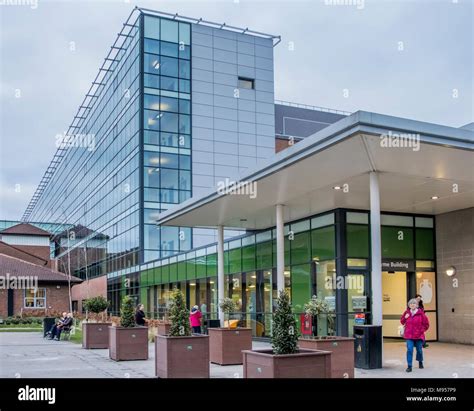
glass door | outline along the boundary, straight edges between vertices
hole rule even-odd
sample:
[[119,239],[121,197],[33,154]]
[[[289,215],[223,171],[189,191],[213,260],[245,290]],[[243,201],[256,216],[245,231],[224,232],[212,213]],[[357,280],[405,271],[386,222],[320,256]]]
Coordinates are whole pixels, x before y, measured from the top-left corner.
[[399,337],[398,332],[398,328],[400,324],[400,317],[406,308],[408,291],[407,272],[390,272],[384,271],[382,274],[382,290],[383,298],[382,302],[383,326],[383,337]]

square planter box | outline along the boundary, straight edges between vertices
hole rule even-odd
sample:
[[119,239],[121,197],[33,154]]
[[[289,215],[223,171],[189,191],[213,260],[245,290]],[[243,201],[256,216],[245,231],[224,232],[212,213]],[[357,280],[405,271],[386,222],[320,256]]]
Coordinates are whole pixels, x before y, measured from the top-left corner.
[[155,341],[155,373],[158,378],[210,378],[209,349],[209,337],[205,335],[196,335],[189,337],[173,337],[161,335],[157,335]]
[[328,351],[332,352],[331,361],[331,378],[354,378],[354,338],[348,337],[336,337],[312,338],[300,338],[298,344],[299,348]]
[[157,325],[157,334],[160,335],[165,335],[169,334],[169,331],[171,324],[167,323],[161,323]]
[[111,326],[111,323],[94,323],[84,322],[82,325],[82,347],[86,349],[105,349],[109,348],[109,332],[108,327]]
[[129,360],[148,360],[148,327],[133,327],[129,328],[109,326],[109,355],[111,359],[116,361]]
[[243,364],[243,359],[242,350],[252,350],[252,330],[249,328],[238,328],[234,329],[222,328],[208,328],[210,351],[210,362],[222,365]]
[[331,352],[325,351],[319,351],[304,349],[300,349],[298,353],[286,355],[275,355],[271,349],[263,350],[249,350],[243,351],[243,378],[330,378],[331,374]]

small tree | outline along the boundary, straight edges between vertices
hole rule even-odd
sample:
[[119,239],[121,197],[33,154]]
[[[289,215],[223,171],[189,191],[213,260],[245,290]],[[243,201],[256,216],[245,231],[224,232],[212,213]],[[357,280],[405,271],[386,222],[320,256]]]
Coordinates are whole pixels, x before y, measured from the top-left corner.
[[88,312],[91,312],[97,314],[102,313],[102,320],[104,320],[103,315],[105,310],[107,310],[109,306],[109,303],[105,297],[101,296],[96,296],[98,297],[93,297],[86,300],[83,304],[83,306],[86,311],[86,321],[88,316]]
[[224,312],[224,320],[227,315],[227,319],[228,327],[230,330],[230,314],[236,310],[236,305],[234,301],[230,298],[226,297],[226,298],[222,299],[219,304],[220,309]]
[[120,320],[120,326],[128,328],[136,326],[135,322],[134,309],[134,302],[130,296],[127,295],[123,297],[120,312],[121,317]]
[[274,354],[292,354],[298,351],[297,342],[298,344],[298,332],[296,324],[296,320],[290,304],[289,296],[287,292],[281,289],[277,302],[277,306],[274,314],[272,338],[272,345]]
[[171,323],[169,333],[169,335],[174,337],[183,336],[191,336],[191,332],[188,309],[187,310],[183,294],[179,289],[175,288],[171,296],[171,302],[169,312],[169,318]]
[[307,316],[310,316],[317,321],[319,314],[327,314],[327,318],[328,324],[332,329],[334,320],[332,316],[329,315],[331,311],[328,304],[324,300],[318,299],[314,294],[310,301],[304,305],[304,310]]

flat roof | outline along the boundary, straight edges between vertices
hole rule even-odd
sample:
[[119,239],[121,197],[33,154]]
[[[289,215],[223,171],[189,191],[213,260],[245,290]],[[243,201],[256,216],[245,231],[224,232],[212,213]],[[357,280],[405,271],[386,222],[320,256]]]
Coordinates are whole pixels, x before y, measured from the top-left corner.
[[[369,209],[369,171],[380,171],[381,208],[385,211],[437,214],[474,206],[474,133],[468,130],[363,111],[359,111],[325,128],[291,147],[269,158],[259,167],[250,171],[238,181],[258,184],[256,199],[249,196],[224,193],[214,188],[201,197],[194,197],[160,214],[157,223],[164,225],[174,225],[196,227],[214,227],[219,224],[228,227],[252,229],[262,229],[275,225],[274,204],[285,204],[285,221],[290,221],[338,207],[362,209]],[[384,147],[381,143],[381,136],[411,136],[419,141],[419,151],[410,148]],[[338,185],[348,185],[348,192],[332,189]],[[432,200],[431,196],[438,196],[438,200]],[[457,191],[453,192],[454,184]]]

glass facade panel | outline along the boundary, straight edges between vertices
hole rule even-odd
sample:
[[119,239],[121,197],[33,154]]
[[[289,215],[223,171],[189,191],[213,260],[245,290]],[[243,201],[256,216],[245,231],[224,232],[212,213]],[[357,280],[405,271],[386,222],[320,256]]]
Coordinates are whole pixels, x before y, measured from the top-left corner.
[[391,227],[383,226],[381,229],[382,255],[383,258],[401,258],[414,259],[413,228],[397,227]]
[[369,227],[365,225],[353,224],[347,224],[346,234],[347,242],[347,251],[348,257],[369,257]]
[[320,260],[335,259],[335,230],[334,226],[330,226],[311,231],[312,251],[312,260]]

